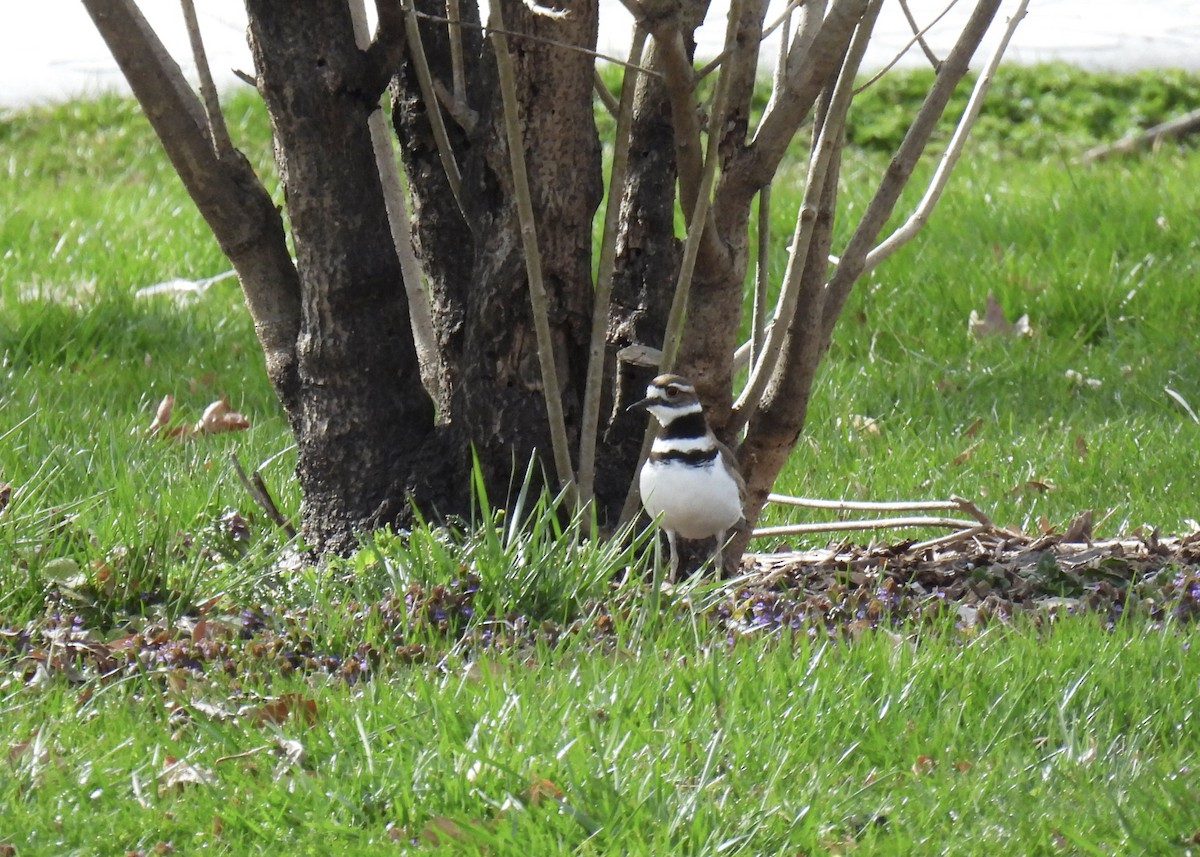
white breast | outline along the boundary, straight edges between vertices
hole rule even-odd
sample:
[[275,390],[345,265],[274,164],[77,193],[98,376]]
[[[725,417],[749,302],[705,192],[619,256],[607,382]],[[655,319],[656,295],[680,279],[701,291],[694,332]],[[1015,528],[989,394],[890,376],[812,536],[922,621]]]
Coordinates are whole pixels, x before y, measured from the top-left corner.
[[653,518],[657,518],[663,527],[686,539],[704,539],[726,531],[742,518],[739,487],[721,464],[719,459],[703,467],[686,466],[676,462],[647,461],[640,472],[639,485],[645,510]]

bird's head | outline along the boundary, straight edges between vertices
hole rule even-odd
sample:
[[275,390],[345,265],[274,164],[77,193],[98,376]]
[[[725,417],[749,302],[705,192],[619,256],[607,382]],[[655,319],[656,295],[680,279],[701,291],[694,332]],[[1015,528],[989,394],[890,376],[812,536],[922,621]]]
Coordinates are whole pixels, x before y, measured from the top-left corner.
[[628,410],[640,409],[649,411],[661,424],[666,425],[674,419],[685,414],[699,413],[702,409],[694,386],[683,377],[671,374],[664,374],[656,377],[647,386],[645,398],[630,405]]

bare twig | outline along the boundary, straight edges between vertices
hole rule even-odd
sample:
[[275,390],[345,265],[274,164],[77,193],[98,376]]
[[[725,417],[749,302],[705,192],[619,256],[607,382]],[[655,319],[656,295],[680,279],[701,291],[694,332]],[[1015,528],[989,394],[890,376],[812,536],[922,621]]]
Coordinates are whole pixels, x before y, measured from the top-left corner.
[[[613,284],[620,209],[623,200],[629,153],[636,79],[627,73],[616,115],[617,123],[602,241],[599,256],[589,347],[589,358],[585,388],[579,454],[579,481],[580,503],[587,504],[592,500],[596,446],[598,432],[609,307]],[[630,64],[639,64],[648,33],[640,24],[635,27],[630,53]],[[596,84],[607,92],[602,82],[597,79]]]
[[274,524],[284,531],[289,539],[294,538],[297,534],[296,529],[279,510],[258,470],[248,477],[235,453],[230,453],[230,459],[236,475],[247,492]]
[[770,285],[769,267],[770,249],[770,216],[771,184],[767,183],[760,191],[758,197],[757,242],[755,281],[752,310],[749,361],[751,366],[758,362],[766,333],[768,292]]
[[[758,39],[760,43],[768,39],[779,27],[785,27],[781,43],[781,55],[786,56],[786,45],[788,29],[792,12],[806,0],[789,0],[787,5],[771,24],[763,28]],[[730,49],[724,47],[721,52],[695,72],[696,80],[702,80],[722,65],[730,54]]]
[[463,50],[461,18],[459,0],[446,0],[447,21],[452,73],[452,89],[455,105],[466,105],[465,67]]
[[180,0],[199,81],[199,87],[208,121],[208,128],[214,151],[219,159],[223,159],[232,154],[234,149],[221,109],[217,92],[205,51],[193,0]]
[[[541,260],[520,126],[519,109],[514,70],[506,36],[502,32],[492,31],[491,37],[495,46],[496,61],[504,108],[504,121],[522,241],[524,247],[539,361],[557,475],[571,502],[577,499],[552,338],[548,317],[549,302],[542,276]],[[495,2],[490,9],[503,30],[502,2]]]
[[[543,44],[593,57],[602,61],[622,66],[629,66],[627,61],[614,56],[565,42],[524,32],[514,31],[466,21],[459,21],[460,27],[478,29],[489,35],[497,32],[512,38]],[[449,18],[419,11],[412,12],[418,19],[447,24],[451,22]],[[642,67],[635,67],[638,72],[652,75],[658,77],[658,72]]]
[[877,511],[881,512],[955,510],[966,513],[982,526],[993,529],[995,525],[987,515],[972,501],[954,494],[947,500],[911,501],[868,501],[834,500],[799,497],[772,493],[768,495],[767,502],[798,507],[840,511]]
[[593,88],[601,102],[610,115],[616,118],[619,113],[619,103],[605,84],[600,74],[598,69],[593,69]]
[[975,538],[989,532],[989,528],[981,525],[957,532],[948,534],[912,544],[907,548],[907,552],[913,554],[920,554],[936,548],[943,549]]
[[909,219],[887,238],[867,254],[864,271],[869,271],[915,236],[927,220],[939,199],[962,152],[970,132],[981,110],[984,98],[1001,59],[1021,19],[1025,16],[1029,0],[1021,0],[1008,22],[1000,41],[977,81],[957,126],[936,168],[927,190]]
[[[941,61],[932,50],[925,38],[925,33],[929,28],[921,29],[914,16],[906,0],[899,0],[900,7],[913,32],[914,37],[935,70],[940,66]],[[938,16],[934,23],[942,16]],[[953,6],[956,0],[950,4]],[[949,11],[950,5],[945,11]]]
[[820,335],[823,340],[829,336],[853,285],[863,272],[872,245],[890,216],[955,88],[965,74],[970,60],[994,18],[1001,0],[979,0],[954,46],[944,61],[924,101],[887,168],[881,181],[840,257],[839,265],[826,284],[824,313],[822,318]]
[[423,45],[417,18],[411,0],[401,0],[405,15],[405,29],[409,51],[412,56],[418,82],[433,135],[448,184],[460,210],[463,210],[461,175],[451,147],[438,100],[432,83],[433,79]]
[[[924,35],[935,26],[960,0],[950,0],[949,4],[924,29],[917,31],[913,37],[901,47],[899,51],[867,80],[856,89],[855,95],[871,87],[896,65],[904,56],[915,42],[920,41],[924,47]],[[933,56],[935,70],[941,67],[942,61]],[[918,27],[910,15],[909,20],[913,28]],[[906,15],[909,11],[905,6]]]

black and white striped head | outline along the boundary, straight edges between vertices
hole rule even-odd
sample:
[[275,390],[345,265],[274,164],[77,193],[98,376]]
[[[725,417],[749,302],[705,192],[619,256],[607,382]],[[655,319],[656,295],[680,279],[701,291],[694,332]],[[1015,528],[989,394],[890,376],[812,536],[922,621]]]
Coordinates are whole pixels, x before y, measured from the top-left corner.
[[645,399],[630,405],[629,409],[643,409],[648,411],[664,426],[685,415],[702,413],[702,408],[694,386],[683,377],[671,374],[662,374],[653,379],[647,387]]

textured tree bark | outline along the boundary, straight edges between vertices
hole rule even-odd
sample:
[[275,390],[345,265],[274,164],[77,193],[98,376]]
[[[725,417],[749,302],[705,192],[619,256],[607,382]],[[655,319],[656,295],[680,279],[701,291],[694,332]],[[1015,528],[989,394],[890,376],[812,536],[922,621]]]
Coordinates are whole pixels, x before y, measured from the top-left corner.
[[[464,467],[472,446],[479,457],[486,483],[495,500],[506,497],[512,482],[535,451],[547,462],[546,473],[552,475],[551,450],[528,286],[503,125],[503,111],[491,45],[485,45],[479,69],[479,117],[469,162],[464,169],[464,196],[474,238],[471,283],[463,296],[461,373],[451,401],[450,426]],[[506,30],[554,40],[557,44],[510,36],[509,43],[516,74],[520,115],[545,286],[551,304],[550,321],[562,398],[572,448],[577,448],[580,408],[585,379],[592,298],[591,271],[591,223],[602,196],[599,143],[592,106],[593,61],[589,55],[560,45],[594,49],[598,24],[597,0],[573,0],[562,5],[568,14],[560,18],[541,15],[517,0],[504,0]]]
[[299,378],[298,415],[298,475],[302,490],[302,535],[318,552],[343,552],[354,547],[355,535],[393,520],[404,507],[404,487],[418,469],[434,427],[432,403],[421,383],[399,262],[391,239],[367,122],[368,113],[378,108],[378,93],[367,91],[370,68],[365,54],[356,48],[348,8],[340,4],[298,4],[282,0],[248,0],[247,10],[258,85],[271,117],[278,164],[283,179],[302,290],[301,323],[296,349]]
[[[437,341],[445,370],[434,396],[440,410],[440,423],[450,421],[450,405],[457,385],[464,340],[466,304],[472,288],[475,264],[474,236],[467,216],[476,215],[482,198],[472,194],[464,197],[467,211],[460,210],[441,163],[425,103],[417,79],[414,59],[410,50],[391,86],[394,127],[401,142],[400,157],[407,177],[413,212],[414,244],[425,273]],[[446,24],[426,18],[418,23],[433,78],[449,93],[452,88],[451,54]],[[479,28],[468,26],[462,29],[465,76],[465,119],[477,119],[480,100],[487,97],[479,82],[482,42]],[[468,182],[475,185],[484,179],[477,175],[482,162],[479,124],[468,128],[448,116],[446,123],[451,145]],[[445,14],[443,0],[417,0],[416,8],[434,18]],[[461,7],[462,20],[469,25],[478,23],[478,6],[463,0]]]

